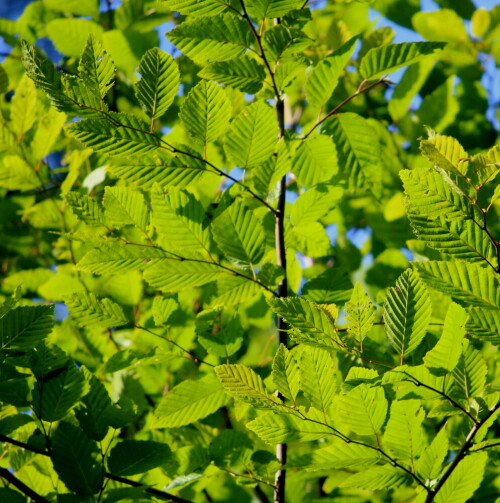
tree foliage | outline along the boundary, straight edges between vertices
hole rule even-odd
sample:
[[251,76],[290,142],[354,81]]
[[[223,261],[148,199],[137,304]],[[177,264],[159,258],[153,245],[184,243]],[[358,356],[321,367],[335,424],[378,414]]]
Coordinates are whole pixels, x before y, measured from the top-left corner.
[[[0,34],[13,50],[0,66],[0,247],[3,278],[0,287],[0,380],[1,500],[73,503],[170,500],[176,502],[437,502],[494,501],[498,491],[498,345],[500,341],[500,148],[496,143],[498,119],[485,83],[485,65],[500,64],[500,8],[476,10],[471,2],[440,2],[438,12],[421,12],[416,2],[308,2],[292,0],[124,0],[118,8],[99,11],[97,0],[41,0],[30,3],[17,21],[0,19]],[[398,41],[392,27],[374,27],[368,8],[374,7],[389,24],[414,29],[416,42]],[[38,48],[47,37],[56,51]]]

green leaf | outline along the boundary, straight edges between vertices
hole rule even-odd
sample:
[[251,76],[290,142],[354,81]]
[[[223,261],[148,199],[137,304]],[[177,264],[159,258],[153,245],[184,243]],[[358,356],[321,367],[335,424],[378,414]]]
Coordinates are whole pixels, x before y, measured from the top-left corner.
[[106,222],[113,228],[120,228],[125,225],[133,226],[145,232],[148,226],[149,216],[146,204],[143,195],[139,191],[126,187],[112,187],[106,186],[103,201],[104,205]]
[[152,119],[159,117],[165,113],[171,105],[177,93],[180,82],[180,76],[178,66],[171,56],[157,48],[152,48],[145,53],[140,62],[138,71],[142,77],[137,83],[135,88],[137,99]]
[[448,454],[448,437],[446,427],[443,426],[427,448],[423,451],[421,456],[417,461],[415,469],[418,475],[427,481],[433,480],[439,477],[443,463]]
[[441,9],[431,12],[418,12],[412,18],[412,23],[415,30],[428,40],[462,43],[466,43],[469,39],[463,20],[460,17],[454,10],[448,9]]
[[500,310],[492,310],[479,307],[468,308],[469,320],[466,326],[467,331],[474,336],[477,337],[488,340],[493,344],[500,345]]
[[64,418],[70,411],[88,391],[88,385],[82,372],[77,370],[71,361],[66,368],[58,369],[47,375],[43,380],[38,382],[34,389],[32,405],[36,415],[45,421],[51,422],[58,421]]
[[66,368],[69,360],[68,356],[57,346],[49,344],[45,341],[29,352],[29,367],[30,369],[38,380],[43,381],[48,376],[57,370]]
[[329,182],[338,171],[338,167],[337,150],[331,138],[325,135],[318,135],[313,137],[308,137],[306,140],[302,141],[296,151],[292,166],[292,170],[300,184],[305,187],[309,187],[324,182]]
[[225,1],[217,0],[164,0],[164,4],[174,11],[177,11],[183,15],[189,15],[194,17],[213,16],[222,12],[231,4],[230,0]]
[[430,321],[431,313],[431,304],[429,294],[419,277],[410,270],[406,270],[398,279],[395,287],[391,288],[384,303],[384,320],[388,337],[391,343],[400,355],[401,365],[407,354],[416,349],[424,337]]
[[65,197],[66,201],[79,219],[87,223],[96,224],[104,224],[105,221],[103,208],[100,206],[99,202],[89,196],[74,191],[66,193]]
[[261,88],[266,77],[265,68],[254,59],[246,55],[239,58],[227,61],[217,62],[205,66],[198,74],[202,78],[215,81],[219,83],[239,90],[246,93],[253,94],[257,93]]
[[97,3],[93,0],[45,0],[44,3],[49,9],[57,11],[66,13],[70,13],[82,16],[87,16],[98,17],[99,13],[98,7]]
[[213,374],[209,374],[197,380],[187,380],[173,387],[166,396],[162,398],[155,412],[155,428],[166,428],[183,426],[199,420],[219,410],[227,402],[227,397],[225,392],[218,379]]
[[362,489],[369,491],[374,491],[380,489],[388,489],[398,487],[408,480],[408,476],[400,470],[396,469],[395,467],[377,466],[352,475],[340,484],[340,487],[344,487]]
[[5,314],[0,320],[0,349],[14,349],[29,350],[37,345],[51,333],[54,325],[53,313],[54,305],[39,305],[37,306],[28,306],[16,307]]
[[464,339],[462,343],[462,352],[457,364],[453,370],[452,374],[454,382],[454,387],[451,394],[458,399],[468,401],[473,398],[482,394],[486,383],[486,378],[488,370],[486,363],[480,351],[476,350],[468,340]]
[[174,187],[170,187],[164,191],[157,185],[153,188],[151,199],[153,211],[152,223],[157,229],[159,242],[166,250],[179,252],[182,256],[198,256],[202,253],[209,257],[210,233],[204,222],[206,216],[205,209],[192,193]]
[[312,40],[307,37],[301,30],[279,24],[267,29],[264,34],[263,41],[264,50],[268,58],[275,62],[280,61],[280,65],[291,61],[292,62],[297,59],[297,55],[301,54],[306,48],[312,44]]
[[214,297],[210,298],[209,307],[227,306],[227,307],[247,302],[251,298],[260,291],[258,285],[248,275],[239,275],[225,274],[218,277],[216,283],[214,291]]
[[326,57],[318,63],[308,77],[305,88],[307,100],[311,105],[319,107],[324,106],[337,86],[339,78],[349,60],[353,54],[358,37],[354,37],[338,49]]
[[462,460],[451,474],[435,497],[436,503],[464,503],[470,499],[478,488],[483,478],[488,458],[487,452],[482,452],[475,454],[471,454],[467,456]]
[[185,260],[185,261],[166,259],[165,260],[155,261],[155,263],[147,268],[144,273],[144,278],[151,286],[164,292],[176,292],[188,288],[203,285],[218,278],[221,274],[225,274],[225,271],[215,264],[211,263]]
[[112,174],[120,178],[129,183],[142,188],[152,188],[156,182],[162,187],[174,185],[179,188],[186,187],[197,181],[207,172],[206,167],[202,160],[195,159],[187,155],[180,154],[172,155],[165,150],[161,150],[161,157],[158,151],[152,153],[147,153],[138,158],[127,159],[126,164],[112,165],[106,169]]
[[202,142],[205,146],[209,143],[218,139],[228,128],[232,113],[232,106],[223,89],[213,82],[209,82],[202,80],[196,86],[191,89],[183,103],[179,116],[189,134],[197,140]]
[[265,442],[272,445],[298,441],[306,441],[315,440],[327,437],[333,433],[331,428],[323,424],[306,420],[292,415],[280,415],[273,413],[268,413],[258,417],[245,425]]
[[338,114],[328,121],[324,128],[324,132],[332,136],[337,148],[339,166],[342,166],[349,179],[349,187],[358,188],[372,187],[373,191],[380,185],[382,168],[380,164],[380,146],[376,133],[366,120],[357,114],[349,112]]
[[433,220],[442,217],[449,221],[458,220],[471,219],[475,217],[473,208],[466,198],[464,193],[445,176],[435,170],[431,170],[423,168],[418,168],[411,170],[401,170],[400,175],[403,182],[411,214],[420,215]]
[[262,20],[266,18],[272,19],[273,18],[280,18],[292,10],[301,8],[304,2],[301,0],[254,0],[248,3],[248,13],[255,18]]
[[229,14],[220,14],[210,17],[195,18],[180,25],[168,33],[168,37],[173,44],[196,63],[203,65],[216,61],[222,61],[240,57],[252,43],[252,34],[245,20],[228,13]]
[[377,439],[385,423],[388,410],[388,403],[382,387],[371,387],[367,384],[360,384],[348,393],[341,397],[340,404],[337,405],[339,415],[343,424],[345,424],[352,433],[363,436],[373,436]]
[[112,87],[114,83],[115,70],[113,62],[110,57],[103,49],[100,43],[91,35],[90,35],[83,51],[78,67],[80,76],[88,87],[92,89],[94,93],[103,99]]
[[102,37],[103,29],[101,25],[91,20],[78,18],[66,18],[62,18],[54,19],[46,24],[46,31],[48,36],[53,42],[58,51],[71,57],[79,57],[91,33],[98,41]]
[[23,75],[23,76],[16,87],[14,95],[12,99],[11,118],[10,128],[17,137],[21,137],[30,130],[34,123],[36,118],[37,94],[34,83],[27,75]]
[[295,330],[291,335],[300,342],[328,349],[337,349],[343,346],[335,326],[335,321],[327,310],[322,309],[320,305],[300,297],[291,297],[281,298],[269,297],[267,301],[272,310],[281,317]]
[[117,243],[103,243],[97,248],[91,249],[77,264],[77,269],[83,271],[99,275],[108,275],[119,274],[145,268],[152,262],[159,259],[167,257],[165,253],[157,248],[128,245],[121,245]]
[[92,293],[88,292],[80,292],[68,298],[66,303],[70,311],[71,317],[78,325],[85,327],[97,326],[107,328],[128,324],[129,323],[125,316],[121,307],[116,303],[107,298],[99,299]]
[[424,59],[409,66],[396,86],[394,92],[388,105],[388,109],[391,116],[394,121],[399,121],[406,115],[414,97],[421,89],[428,77],[434,65],[433,58],[424,58]]
[[350,336],[362,346],[362,343],[364,339],[369,332],[375,321],[376,310],[368,295],[365,292],[360,282],[357,282],[354,288],[350,300],[345,306],[347,325],[347,330]]
[[272,369],[272,377],[275,385],[282,395],[291,400],[295,401],[300,388],[300,372],[299,367],[291,351],[288,350],[285,345],[280,344],[273,360]]
[[330,352],[316,347],[304,347],[300,354],[300,380],[301,390],[309,401],[313,407],[323,412],[325,418],[333,402],[333,398],[337,390],[338,380],[334,363]]
[[81,400],[83,404],[75,410],[75,414],[82,429],[87,436],[97,441],[102,441],[108,432],[109,426],[104,412],[113,405],[104,385],[99,379],[83,368],[83,371],[89,385],[89,391]]
[[438,50],[444,48],[446,44],[439,42],[409,42],[411,43],[391,44],[371,49],[361,61],[360,68],[361,76],[365,79],[374,79],[393,72],[404,66],[410,65],[418,61],[424,57],[432,55]]
[[302,296],[311,301],[321,304],[342,304],[348,301],[352,292],[353,286],[349,274],[346,270],[340,267],[329,267],[323,272],[313,277],[306,282],[302,289]]
[[214,233],[214,238],[218,246],[229,258],[253,264],[258,264],[262,258],[264,253],[264,237],[265,233],[263,224],[253,211],[248,208],[241,199],[236,199],[230,206],[222,210],[214,220],[212,226]]
[[467,168],[467,162],[465,162],[468,157],[467,153],[457,140],[453,137],[441,135],[434,135],[428,139],[422,139],[420,142],[420,148],[422,153],[428,160],[432,162],[440,168],[451,173],[457,172],[465,175]]
[[225,138],[225,149],[228,155],[235,164],[242,168],[256,167],[266,161],[275,151],[278,139],[278,126],[275,114],[273,110],[268,104],[260,100],[254,102],[243,110],[232,122]]
[[337,206],[337,204],[341,199],[344,193],[344,189],[333,185],[323,183],[311,187],[305,192],[300,195],[293,205],[290,214],[290,221],[294,226],[308,224],[318,221],[324,217]]
[[51,459],[55,470],[68,489],[82,496],[89,496],[100,491],[103,481],[104,469],[97,460],[98,450],[96,442],[86,437],[81,429],[67,422],[61,422],[52,437],[51,448]]
[[468,317],[466,311],[461,307],[456,304],[452,303],[448,309],[444,323],[443,331],[437,343],[424,357],[424,361],[426,366],[435,371],[446,372],[451,372],[457,364],[461,353],[461,346],[462,340],[465,334],[465,324]]
[[243,341],[243,329],[239,320],[236,316],[228,320],[222,314],[222,309],[213,309],[203,311],[196,316],[196,330],[198,334],[198,340],[208,353],[223,358],[228,358],[239,350]]
[[390,416],[385,430],[384,439],[386,445],[390,450],[398,459],[405,460],[413,463],[418,455],[423,451],[425,446],[423,432],[422,423],[425,417],[425,412],[420,406],[420,401],[416,400],[406,400],[402,401],[392,401]]
[[109,453],[108,461],[108,468],[114,475],[125,476],[135,475],[149,471],[168,462],[171,457],[171,449],[164,443],[141,440],[125,440],[116,444]]
[[86,119],[70,125],[67,129],[73,136],[89,147],[103,154],[108,154],[112,156],[118,156],[143,154],[149,151],[157,149],[160,145],[160,139],[153,134],[148,133],[149,127],[140,120],[133,116],[120,113],[110,113],[109,120],[99,119]]
[[275,406],[278,402],[265,388],[262,380],[259,375],[249,368],[243,365],[237,364],[228,364],[215,367],[215,371],[226,392],[238,400],[249,403],[253,406],[259,408],[269,408]]

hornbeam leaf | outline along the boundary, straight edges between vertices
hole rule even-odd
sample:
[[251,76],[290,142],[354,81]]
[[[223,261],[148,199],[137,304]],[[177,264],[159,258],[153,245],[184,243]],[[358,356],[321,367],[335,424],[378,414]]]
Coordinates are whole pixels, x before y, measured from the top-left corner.
[[195,18],[178,26],[167,34],[170,41],[195,62],[202,65],[216,61],[222,61],[240,57],[252,43],[252,34],[245,20],[232,14],[227,13],[208,17]]
[[[295,155],[292,165],[292,170],[301,185],[307,187],[324,182],[329,182],[338,171],[338,167],[337,150],[331,138],[325,135],[319,135],[303,140],[297,149]],[[292,215],[295,210],[292,209]]]
[[255,433],[265,442],[272,445],[288,442],[317,440],[333,434],[332,429],[328,426],[315,421],[308,421],[293,415],[280,415],[272,413],[267,413],[246,424],[246,426]]
[[431,304],[429,294],[419,277],[410,270],[406,270],[398,279],[395,287],[391,288],[384,303],[384,320],[388,337],[391,343],[400,355],[401,364],[403,363],[404,357],[418,346],[424,337],[430,321],[431,311]]
[[467,331],[474,336],[480,338],[487,340],[496,345],[500,344],[500,310],[493,310],[480,307],[472,307],[468,309],[469,319],[466,326]]
[[228,273],[215,264],[202,261],[198,261],[163,259],[165,260],[156,261],[144,271],[144,279],[152,286],[164,292],[177,292],[187,288],[203,285],[218,278],[222,274]]
[[300,388],[300,372],[299,367],[291,351],[288,350],[284,344],[280,344],[273,360],[272,369],[272,377],[275,385],[280,392],[288,399],[295,400]]
[[307,100],[311,105],[321,107],[326,103],[337,86],[339,78],[354,51],[358,37],[354,37],[338,49],[319,62],[314,68],[309,76],[305,87]]
[[424,449],[425,445],[422,424],[425,417],[425,412],[420,406],[420,401],[416,400],[405,400],[403,401],[393,401],[391,407],[390,416],[384,434],[384,441],[388,448],[400,459],[409,460],[412,464],[416,458]]
[[197,380],[188,380],[181,383],[172,388],[167,395],[162,398],[155,412],[155,420],[154,424],[156,428],[166,428],[183,426],[192,423],[209,415],[220,409],[227,402],[227,395],[218,378],[212,374],[209,374]]
[[213,221],[214,238],[217,244],[220,248],[229,258],[253,264],[258,264],[262,258],[264,253],[264,238],[265,234],[263,224],[253,211],[248,208],[240,199],[236,199],[229,207],[222,210]]
[[267,301],[272,310],[290,324],[295,331],[291,335],[302,343],[308,344],[314,346],[329,349],[338,349],[344,345],[339,337],[335,324],[336,320],[317,304],[300,297],[291,297],[281,298],[269,297]]
[[271,19],[274,18],[278,18],[283,16],[292,10],[301,8],[304,3],[302,0],[255,0],[248,3],[248,13],[252,16],[262,20],[267,18]]
[[223,89],[213,82],[209,82],[202,80],[196,86],[191,89],[183,103],[179,116],[188,131],[196,140],[200,141],[205,145],[218,139],[226,130],[229,126],[229,122],[232,112],[232,106]]
[[158,233],[158,241],[166,250],[177,251],[183,256],[202,255],[209,256],[210,238],[209,230],[204,224],[206,213],[200,201],[196,199],[192,193],[175,187],[170,187],[163,192],[159,186],[155,185],[151,194],[151,200],[153,212],[152,222]]
[[486,378],[488,370],[486,363],[480,351],[476,350],[468,340],[464,339],[462,343],[462,351],[457,364],[453,370],[452,374],[455,384],[452,390],[452,396],[457,397],[458,399],[467,401],[479,395],[483,392],[486,382]]
[[33,392],[33,408],[37,416],[45,421],[52,422],[62,420],[88,391],[89,387],[82,372],[77,370],[71,361],[66,368],[58,369],[44,378],[44,380],[38,383]]
[[176,11],[184,15],[188,15],[195,17],[213,16],[222,12],[229,6],[231,5],[231,0],[224,1],[220,0],[164,0],[164,4],[174,11]]
[[483,478],[488,458],[487,452],[482,452],[475,454],[470,454],[462,460],[451,474],[435,497],[436,503],[464,503],[470,499],[478,488]]
[[347,328],[348,333],[352,336],[355,341],[359,342],[360,346],[373,325],[375,320],[376,309],[360,283],[358,281],[354,288],[349,302],[345,305],[346,319],[348,323]]
[[265,162],[274,152],[277,146],[278,138],[278,126],[274,111],[268,104],[260,100],[254,102],[243,110],[232,122],[225,138],[225,149],[228,155],[235,164],[242,168],[246,168],[255,167]]
[[441,468],[444,461],[448,454],[448,439],[446,427],[442,427],[431,443],[423,452],[416,464],[416,472],[425,480],[433,480],[437,478],[441,472]]
[[180,82],[180,78],[178,66],[172,57],[158,48],[152,48],[147,51],[142,58],[139,65],[138,71],[142,78],[137,82],[135,90],[136,94],[138,100],[152,119],[159,117],[165,113],[172,103],[176,95]]
[[21,138],[24,134],[30,130],[34,123],[36,118],[37,93],[33,81],[26,75],[24,74],[16,88],[13,98],[12,97],[11,120],[10,127],[17,137]]
[[309,187],[307,191],[300,195],[293,205],[290,214],[290,221],[295,226],[309,224],[317,221],[326,216],[329,212],[335,208],[342,197],[345,189],[329,184],[322,183],[314,186]]
[[32,349],[50,334],[54,325],[53,313],[54,305],[40,305],[36,306],[22,306],[9,310],[0,320],[0,350],[8,348],[26,350]]
[[237,364],[227,364],[215,367],[215,371],[225,390],[236,399],[249,403],[255,407],[262,408],[270,408],[274,406],[278,403],[274,397],[265,389],[264,384],[260,376],[253,370],[243,365]]
[[339,485],[341,487],[345,487],[361,489],[372,491],[379,489],[388,489],[400,486],[408,480],[408,476],[400,470],[394,467],[381,466],[379,467],[373,467],[350,476]]
[[80,326],[99,326],[107,328],[127,324],[129,323],[125,316],[121,307],[116,303],[106,298],[98,299],[93,293],[81,292],[68,298],[66,302],[73,320]]
[[179,188],[188,186],[198,180],[206,173],[206,166],[202,161],[183,154],[170,155],[166,150],[162,150],[161,155],[157,151],[152,154],[147,153],[139,158],[135,158],[127,159],[127,164],[110,165],[107,169],[111,174],[139,187],[144,188],[151,188],[156,182],[162,187],[174,185]]
[[217,278],[214,294],[215,296],[210,299],[209,303],[209,307],[223,306],[227,307],[240,304],[250,299],[260,291],[259,285],[253,281],[251,277],[244,275],[236,275],[224,274]]
[[88,39],[84,49],[82,53],[78,68],[80,73],[81,78],[89,88],[102,99],[112,87],[115,74],[115,68],[113,62],[108,54],[103,49],[100,43],[91,34]]
[[119,228],[125,225],[132,225],[146,232],[149,220],[149,216],[144,197],[141,192],[127,187],[112,187],[106,186],[103,201],[104,205],[106,220],[113,228]]
[[237,59],[213,63],[204,67],[198,74],[202,78],[215,81],[219,83],[242,91],[251,94],[257,93],[261,88],[266,77],[264,66],[248,56],[245,55]]
[[316,347],[306,347],[301,351],[299,364],[300,370],[300,381],[301,389],[305,396],[315,408],[323,412],[326,418],[328,411],[332,404],[332,400],[337,390],[338,384],[338,380],[332,356],[329,351]]
[[153,261],[167,257],[165,252],[156,248],[128,245],[122,245],[118,243],[104,243],[97,248],[91,249],[77,264],[77,269],[83,271],[99,275],[107,275],[118,274],[146,268]]
[[388,410],[388,404],[382,387],[371,387],[366,384],[361,384],[345,395],[341,397],[338,412],[342,422],[349,428],[351,432],[364,436],[373,436],[377,439],[385,422]]
[[461,307],[456,304],[451,303],[445,318],[444,323],[443,331],[437,343],[424,357],[425,365],[435,372],[451,372],[457,364],[461,353],[461,346],[462,340],[465,334],[465,324],[468,317],[466,311]]
[[68,131],[75,137],[89,147],[101,153],[116,156],[135,155],[144,153],[158,148],[160,144],[160,139],[153,134],[149,133],[149,127],[139,119],[133,116],[120,113],[109,113],[110,120],[98,119],[86,119],[72,124],[68,127]]
[[168,462],[172,455],[170,448],[164,443],[142,440],[123,440],[115,445],[111,450],[107,460],[109,469],[114,475],[123,476],[128,476],[143,473],[153,469]]
[[90,496],[99,492],[102,486],[104,473],[103,466],[97,461],[98,451],[97,443],[86,436],[81,429],[67,422],[61,422],[58,426],[51,440],[51,459],[58,476],[63,481],[67,488],[82,496]]
[[466,173],[468,164],[465,160],[469,157],[465,150],[455,138],[449,136],[439,135],[435,135],[428,139],[424,139],[420,141],[420,148],[423,155],[436,165],[442,169],[449,172],[457,172],[462,174]]
[[361,76],[365,79],[374,79],[383,75],[391,73],[402,67],[415,63],[424,57],[434,54],[438,50],[444,48],[446,44],[439,42],[410,42],[412,43],[391,44],[371,49],[361,61],[360,68]]
[[353,113],[347,112],[336,115],[325,124],[323,132],[332,136],[337,148],[339,163],[349,178],[349,186],[355,188],[363,188],[371,186],[376,192],[380,186],[382,169],[380,163],[380,145],[376,133],[365,118]]

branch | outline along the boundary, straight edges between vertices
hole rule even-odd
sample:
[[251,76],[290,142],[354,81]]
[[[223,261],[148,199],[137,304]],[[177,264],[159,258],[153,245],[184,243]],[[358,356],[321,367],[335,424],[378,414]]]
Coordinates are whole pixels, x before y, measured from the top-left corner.
[[495,413],[500,407],[500,402],[498,402],[480,422],[476,422],[469,432],[463,445],[453,461],[449,466],[445,473],[434,488],[430,490],[424,503],[429,503],[433,502],[435,497],[452,474],[460,462],[466,455],[473,442],[474,438],[478,431]]
[[4,468],[0,468],[0,477],[6,480],[7,482],[15,487],[24,494],[32,501],[36,503],[49,503],[49,500],[48,500],[37,493],[17,478],[8,469]]
[[308,138],[310,134],[326,120],[330,117],[336,114],[337,112],[354,98],[359,95],[362,94],[375,87],[379,84],[387,82],[386,77],[385,76],[370,84],[365,87],[363,87],[366,82],[366,79],[362,81],[357,90],[353,94],[349,96],[336,106],[329,112],[313,125],[305,135],[300,139],[304,140]]
[[[166,501],[171,501],[175,503],[193,503],[193,502],[163,491],[148,487],[141,483],[127,478],[122,477],[106,472],[105,475],[107,479],[111,480],[134,487],[144,487],[146,493],[153,495]],[[41,450],[28,444],[10,438],[0,433],[0,441],[4,442],[47,457],[51,455],[46,451]],[[37,500],[30,496],[35,501],[42,503],[48,503],[48,501],[44,498]],[[1,476],[7,479],[4,475],[2,467],[0,474]],[[22,482],[15,480],[22,485]],[[9,476],[12,476],[8,470]],[[31,491],[28,487],[27,489]]]

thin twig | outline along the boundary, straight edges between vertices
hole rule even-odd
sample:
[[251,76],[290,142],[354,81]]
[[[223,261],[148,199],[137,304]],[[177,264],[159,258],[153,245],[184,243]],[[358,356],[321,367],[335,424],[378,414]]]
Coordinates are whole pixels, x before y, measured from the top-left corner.
[[21,481],[12,473],[7,469],[0,466],[0,477],[6,480],[10,484],[15,487],[25,495],[30,498],[30,500],[36,503],[49,503],[49,500],[42,496],[37,493]]

